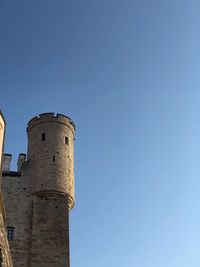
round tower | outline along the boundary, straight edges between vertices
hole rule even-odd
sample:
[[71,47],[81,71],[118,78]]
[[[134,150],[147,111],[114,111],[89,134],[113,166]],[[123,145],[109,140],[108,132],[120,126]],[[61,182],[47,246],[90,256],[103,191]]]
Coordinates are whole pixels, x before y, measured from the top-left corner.
[[74,142],[75,126],[69,117],[61,114],[48,113],[44,113],[35,117],[29,121],[27,129],[28,141],[28,150],[27,157],[32,175],[32,194],[37,195],[50,197],[56,194],[59,195],[68,195],[68,203],[69,209],[73,209],[74,204]]

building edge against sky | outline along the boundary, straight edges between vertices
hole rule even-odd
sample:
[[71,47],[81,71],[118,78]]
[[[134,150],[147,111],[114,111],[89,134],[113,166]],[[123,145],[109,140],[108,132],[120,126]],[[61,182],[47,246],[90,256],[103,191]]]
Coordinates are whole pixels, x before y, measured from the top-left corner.
[[27,161],[25,154],[20,154],[18,160],[18,167],[17,171],[10,171],[10,163],[12,155],[8,154],[4,154],[2,168],[2,190],[6,214],[6,219],[7,235],[10,246],[13,263],[14,267],[30,266],[33,267],[58,267],[70,267],[69,244],[69,210],[73,208],[74,204],[74,142],[75,126],[69,117],[61,114],[47,113],[43,113],[29,121],[27,129],[28,141],[28,146]]
[[[12,262],[9,245],[8,243],[6,229],[5,223],[6,217],[4,205],[3,198],[1,190],[1,184],[0,186],[0,266],[7,267],[13,267]],[[2,161],[4,144],[5,130],[6,124],[3,116],[0,110],[0,175],[2,172]]]

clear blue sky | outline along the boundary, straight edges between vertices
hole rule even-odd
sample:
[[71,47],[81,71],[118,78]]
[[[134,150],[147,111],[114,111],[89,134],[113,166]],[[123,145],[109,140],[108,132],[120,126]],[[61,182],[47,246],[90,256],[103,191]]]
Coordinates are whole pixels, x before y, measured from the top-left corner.
[[100,0],[78,0],[74,1],[62,0],[0,0],[0,106],[7,121],[6,152],[14,154],[12,168],[16,169],[16,159],[19,152],[26,152],[26,124],[31,117],[43,112],[53,111],[69,115],[75,121],[77,128],[75,149],[76,205],[71,214],[71,267],[200,267],[200,15],[200,2],[196,0]]

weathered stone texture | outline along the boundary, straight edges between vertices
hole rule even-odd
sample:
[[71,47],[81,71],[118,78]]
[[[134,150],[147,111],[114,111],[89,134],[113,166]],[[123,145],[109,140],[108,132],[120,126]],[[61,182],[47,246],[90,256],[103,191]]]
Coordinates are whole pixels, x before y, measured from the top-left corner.
[[31,267],[35,267],[39,266],[44,267],[48,266],[51,267],[69,267],[69,234],[68,215],[67,196],[47,196],[41,197],[35,196],[33,203],[33,226],[32,233],[31,256]]
[[2,157],[3,153],[4,141],[5,125],[5,122],[1,113],[0,111],[0,171],[1,173],[2,163]]
[[7,212],[6,225],[15,227],[15,233],[14,240],[9,240],[14,267],[70,267],[69,254],[69,211],[74,205],[74,153],[73,148],[75,127],[72,121],[67,117],[60,114],[46,113],[32,119],[28,124],[27,132],[28,136],[28,149],[27,162],[24,154],[20,154],[17,172],[10,172],[7,168],[2,177],[2,190],[4,197],[6,213]]
[[20,266],[30,266],[30,252],[31,232],[32,208],[31,204],[30,185],[30,177],[26,174],[27,166],[24,166],[25,171],[22,170],[21,176],[10,176],[7,173],[6,176],[3,176],[2,186],[2,190],[4,197],[4,201],[6,212],[6,226],[10,226],[15,227],[14,240],[9,240],[13,263],[14,267]]
[[0,237],[1,249],[2,265],[4,267],[11,267],[13,266],[12,263],[10,251],[9,245],[7,240],[7,236],[5,227],[4,220],[2,212],[0,212]]
[[[50,113],[47,113],[29,122],[27,130],[28,136],[28,155],[27,153],[28,160],[31,160],[30,168],[33,170],[32,189],[32,193],[37,193],[44,191],[57,191],[64,194],[68,194],[69,198],[69,207],[72,208],[74,204],[74,153],[73,149],[74,137],[74,127],[66,116],[54,116]],[[42,134],[45,134],[45,140],[42,142]],[[66,137],[67,139],[67,145],[66,142]]]
[[[5,227],[5,211],[4,207],[3,198],[1,191],[1,185],[0,188],[0,261],[3,267],[11,267],[13,266],[12,263],[9,245],[7,239],[7,235]],[[4,143],[5,124],[5,122],[1,113],[0,111],[0,174],[1,176],[2,166],[2,159]]]

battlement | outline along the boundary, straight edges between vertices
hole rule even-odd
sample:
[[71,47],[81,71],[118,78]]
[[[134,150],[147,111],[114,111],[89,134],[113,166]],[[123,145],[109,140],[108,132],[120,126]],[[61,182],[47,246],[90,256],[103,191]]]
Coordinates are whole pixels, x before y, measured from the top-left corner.
[[10,172],[10,167],[12,156],[11,154],[3,154],[2,167],[2,171],[5,172]]
[[22,153],[20,153],[18,157],[17,167],[17,171],[11,171],[10,168],[12,158],[12,154],[3,154],[2,167],[3,176],[7,175],[8,176],[19,176],[20,174],[22,165],[25,163],[26,158],[26,154]]
[[27,132],[33,127],[39,123],[44,122],[55,121],[66,124],[66,125],[71,126],[72,130],[75,131],[75,125],[73,121],[68,116],[61,114],[57,113],[56,115],[54,112],[50,112],[48,113],[43,113],[38,116],[33,117],[28,123],[27,128]]

